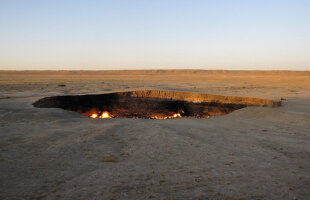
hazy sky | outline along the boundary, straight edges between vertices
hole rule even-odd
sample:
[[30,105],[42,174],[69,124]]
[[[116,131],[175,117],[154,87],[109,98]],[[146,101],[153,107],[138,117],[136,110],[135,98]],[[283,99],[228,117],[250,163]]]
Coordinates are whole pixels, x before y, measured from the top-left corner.
[[273,69],[310,70],[310,0],[105,0],[0,0],[0,69],[144,69],[188,68],[211,69]]

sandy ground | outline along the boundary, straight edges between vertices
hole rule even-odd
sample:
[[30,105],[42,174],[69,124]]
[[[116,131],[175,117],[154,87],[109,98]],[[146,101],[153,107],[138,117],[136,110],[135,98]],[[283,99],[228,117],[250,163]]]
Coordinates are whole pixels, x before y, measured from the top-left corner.
[[[206,71],[103,71],[99,72],[75,71],[49,72],[20,72],[0,71],[0,199],[189,199],[309,199],[310,193],[310,72]],[[257,107],[249,107],[235,111],[228,115],[206,119],[187,118],[164,120],[134,119],[91,119],[72,112],[59,109],[34,108],[31,103],[43,97],[56,95],[106,93],[116,91],[127,91],[146,88],[257,97],[278,100],[283,97],[283,106],[279,108]]]

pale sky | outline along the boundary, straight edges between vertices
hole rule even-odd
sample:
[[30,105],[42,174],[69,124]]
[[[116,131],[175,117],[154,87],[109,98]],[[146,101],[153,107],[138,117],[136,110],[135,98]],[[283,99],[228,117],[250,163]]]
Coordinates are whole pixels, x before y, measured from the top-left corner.
[[295,70],[310,70],[310,0],[0,0],[0,69],[17,70],[36,69],[40,70],[51,69],[60,70],[86,69],[98,70],[121,69],[247,69],[272,70],[276,69]]

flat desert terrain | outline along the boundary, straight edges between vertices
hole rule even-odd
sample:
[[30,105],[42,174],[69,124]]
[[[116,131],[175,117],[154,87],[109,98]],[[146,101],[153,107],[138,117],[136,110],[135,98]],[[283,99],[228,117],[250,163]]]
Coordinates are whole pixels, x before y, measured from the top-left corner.
[[[192,199],[294,199],[310,199],[310,72],[284,71],[215,71],[193,70],[138,70],[134,71],[0,71],[0,200],[21,199],[109,199],[161,199],[165,200]],[[163,120],[126,118],[94,119],[83,116],[78,113],[57,108],[36,108],[31,104],[44,97],[62,95],[99,94],[135,90],[166,90],[246,97],[254,97],[283,102],[280,108],[251,106],[237,110],[229,114],[205,119],[190,117]]]

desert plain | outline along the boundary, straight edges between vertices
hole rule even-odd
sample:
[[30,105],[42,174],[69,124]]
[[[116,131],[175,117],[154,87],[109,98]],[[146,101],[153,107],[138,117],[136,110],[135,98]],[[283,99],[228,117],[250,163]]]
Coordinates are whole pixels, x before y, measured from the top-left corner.
[[[310,71],[230,71],[220,70],[216,71],[198,70],[136,70],[134,71],[0,71],[0,199],[134,199],[282,199],[310,199]],[[137,90],[166,90],[261,98],[282,102],[282,106],[278,108],[251,106],[237,110],[227,115],[204,119],[189,117],[163,120],[126,118],[94,119],[83,116],[78,113],[57,108],[36,108],[32,105],[35,101],[44,97],[60,95],[98,94]]]

